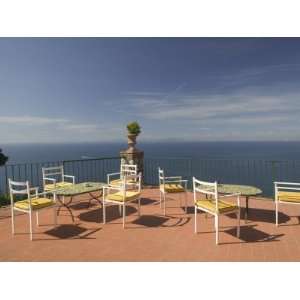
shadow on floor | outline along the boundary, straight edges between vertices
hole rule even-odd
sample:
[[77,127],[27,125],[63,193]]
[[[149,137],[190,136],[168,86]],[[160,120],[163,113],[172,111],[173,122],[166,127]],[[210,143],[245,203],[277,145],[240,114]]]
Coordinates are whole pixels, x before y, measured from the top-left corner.
[[70,238],[84,239],[88,238],[90,235],[100,230],[100,228],[91,230],[81,227],[77,225],[69,224],[63,224],[65,225],[60,225],[52,229],[45,232],[45,234],[55,237],[59,239],[72,239]]
[[[98,208],[100,209],[96,209],[81,213],[77,218],[85,222],[91,222],[102,223],[103,221],[103,212],[102,208]],[[117,205],[108,205],[110,206],[106,206],[106,222],[108,222],[121,218],[121,216],[119,212],[119,206]],[[126,206],[126,216],[136,213],[137,213],[137,209],[131,205],[127,205],[129,206]]]
[[100,206],[100,203],[95,200],[93,200],[90,204],[89,201],[82,201],[77,203],[71,204],[70,208],[76,210],[91,209],[95,207]]
[[158,201],[153,199],[147,198],[141,198],[141,205],[149,205],[157,202]]
[[[140,225],[146,227],[174,227],[183,226],[189,222],[191,218],[187,217],[179,217],[181,218],[168,216],[146,215],[142,215],[137,219],[132,222],[132,224]],[[175,220],[175,222],[173,223],[169,223],[173,221]]]
[[159,227],[161,226],[169,220],[167,217],[158,216],[152,215],[143,215],[136,220],[131,223],[135,224],[140,225],[148,227]]
[[[275,211],[273,210],[262,209],[256,208],[249,208],[248,218],[246,218],[250,221],[264,222],[269,223],[274,223],[275,225]],[[291,217],[281,212],[279,212],[278,217],[279,223],[285,223],[289,221]],[[244,218],[245,213],[245,209],[241,207],[241,217]],[[231,217],[232,218],[236,218],[236,214],[228,214],[227,216]]]
[[[251,226],[241,226],[240,231],[240,240],[248,243],[261,242],[267,242],[280,241],[280,237],[284,236],[284,234],[275,234],[271,235],[267,233],[257,229],[253,225]],[[230,228],[232,229],[224,230],[224,232],[236,237],[236,233],[237,228]]]

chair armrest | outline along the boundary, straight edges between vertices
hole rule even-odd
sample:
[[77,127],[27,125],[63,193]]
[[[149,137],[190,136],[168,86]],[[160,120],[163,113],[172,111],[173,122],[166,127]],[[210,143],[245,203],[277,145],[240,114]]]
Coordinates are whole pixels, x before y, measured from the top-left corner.
[[38,196],[38,192],[39,188],[37,187],[31,187],[30,190],[30,194],[33,190],[35,193],[36,198]]
[[240,199],[241,193],[232,193],[234,194],[229,194],[218,196],[218,198],[224,198],[237,196],[237,204],[239,208],[240,206]]
[[120,187],[118,186],[103,186],[103,195],[104,197],[107,193],[108,194],[109,191],[121,191],[122,189],[121,185]]
[[163,178],[167,179],[178,180],[182,180],[182,176],[170,176],[166,177]]
[[72,183],[75,184],[75,176],[69,175],[62,175],[67,178],[71,178],[72,179]]
[[50,178],[44,177],[43,180],[46,181],[51,181],[55,183],[56,183],[56,179],[52,178]]
[[187,180],[180,179],[176,180],[165,180],[165,183],[174,183],[183,182],[187,183],[189,181]]
[[46,195],[53,195],[53,199],[55,203],[56,201],[56,191],[43,191],[45,192],[37,193],[36,196],[37,198],[41,196],[44,197],[46,197]]
[[179,180],[165,180],[165,183],[168,183],[166,184],[171,183],[171,184],[174,183],[183,183],[185,187],[186,190],[187,188],[187,184],[188,180],[180,179],[181,180],[177,179]]
[[110,177],[112,177],[117,175],[121,175],[121,173],[120,172],[116,173],[111,173],[107,174],[107,181],[108,185],[110,181]]

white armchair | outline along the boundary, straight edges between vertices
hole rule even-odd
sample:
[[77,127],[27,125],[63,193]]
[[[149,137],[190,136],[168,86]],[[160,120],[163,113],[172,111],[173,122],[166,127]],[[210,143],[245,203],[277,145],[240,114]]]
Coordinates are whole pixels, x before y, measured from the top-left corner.
[[[71,175],[68,175],[64,174],[64,167],[62,166],[55,166],[57,167],[52,167],[42,168],[43,181],[43,185],[44,191],[52,191],[57,189],[66,187],[75,184],[75,177]],[[70,181],[66,181],[67,178]]]
[[120,168],[120,172],[113,173],[107,174],[107,184],[113,186],[120,186],[122,183],[124,176],[127,176],[127,185],[134,185],[135,183],[134,179],[130,178],[131,175],[137,175],[137,165],[131,164],[121,164]]
[[[30,188],[29,181],[23,182],[19,182],[13,181],[9,178],[9,187],[11,203],[11,212],[12,230],[12,234],[16,233],[15,232],[15,218],[14,211],[20,211],[29,215],[30,230],[30,239],[33,239],[32,219],[32,215],[35,211],[36,215],[37,226],[39,223],[39,211],[43,209],[52,208],[54,215],[54,223],[57,224],[56,213],[56,199],[54,193],[54,199],[50,199],[46,197],[47,192],[42,193],[38,194],[38,187]],[[14,195],[26,195],[26,199],[15,202]]]
[[274,182],[275,194],[275,212],[276,226],[278,226],[278,218],[279,204],[288,204],[299,205],[300,203],[300,183],[284,182]]
[[[217,245],[219,242],[219,216],[231,213],[236,213],[238,225],[237,230],[237,237],[241,236],[240,235],[240,193],[219,196],[217,182],[207,182],[198,180],[193,176],[193,187],[195,215],[195,233],[197,233],[197,211],[199,210],[209,214],[213,215],[215,219],[216,243]],[[218,199],[225,198],[228,197],[236,197],[236,204]],[[211,197],[206,197],[205,199],[201,199],[198,195],[199,193]]]
[[[138,201],[138,213],[140,216],[140,210],[141,188],[141,172],[137,175],[124,175],[123,180],[120,186],[103,186],[103,202],[102,200],[103,207],[103,223],[106,224],[106,207],[108,203],[111,203],[119,205],[119,208],[123,207],[123,228],[125,228],[125,224],[126,208],[127,203],[134,201]],[[126,182],[129,180],[134,180],[135,184],[130,186],[130,190],[128,189],[128,185]]]
[[[185,195],[185,212],[187,212],[187,183],[188,181],[181,178],[183,177],[179,176],[171,176],[167,177],[164,175],[164,171],[160,168],[158,169],[159,175],[159,182],[160,202],[160,206],[162,206],[162,201],[163,199],[164,206],[163,211],[164,209],[164,215],[166,215],[166,194],[170,193],[174,194],[175,193],[184,193]],[[180,200],[181,202],[181,197]]]

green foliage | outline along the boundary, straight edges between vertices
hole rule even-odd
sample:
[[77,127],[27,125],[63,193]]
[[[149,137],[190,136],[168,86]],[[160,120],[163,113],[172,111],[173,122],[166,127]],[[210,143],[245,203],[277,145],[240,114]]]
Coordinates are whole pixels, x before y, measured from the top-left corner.
[[139,135],[141,132],[141,128],[139,124],[137,123],[139,122],[132,122],[128,124],[127,125],[127,129],[129,134]]
[[8,157],[6,156],[2,153],[2,149],[0,149],[0,166],[5,165],[6,161],[7,163]]
[[0,194],[0,207],[3,206],[8,205],[10,204],[10,200],[9,196],[4,194]]

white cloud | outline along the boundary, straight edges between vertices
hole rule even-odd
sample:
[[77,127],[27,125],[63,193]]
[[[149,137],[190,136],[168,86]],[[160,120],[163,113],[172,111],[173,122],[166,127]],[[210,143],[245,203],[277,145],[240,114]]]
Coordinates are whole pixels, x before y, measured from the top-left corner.
[[38,117],[32,116],[0,116],[0,123],[3,124],[15,124],[33,126],[54,124],[65,123],[69,122],[67,119],[61,118]]
[[[138,114],[145,118],[157,120],[173,120],[178,122],[182,120],[196,121],[218,121],[223,120],[230,121],[234,120],[250,124],[252,119],[254,124],[259,118],[261,122],[271,122],[272,118],[276,121],[298,118],[297,114],[300,110],[300,92],[280,95],[273,93],[269,93],[269,95],[262,95],[247,89],[238,91],[225,95],[218,94],[206,96],[190,97],[186,96],[181,98],[178,97],[172,101],[161,101],[153,99],[148,100],[143,100],[140,106],[137,101],[136,105],[139,109]],[[134,105],[134,101],[129,102]]]

